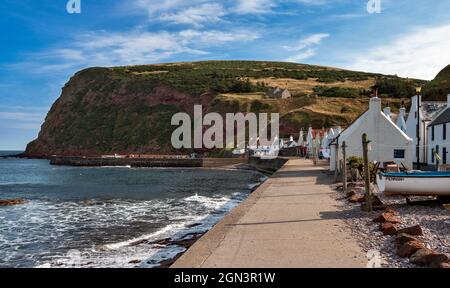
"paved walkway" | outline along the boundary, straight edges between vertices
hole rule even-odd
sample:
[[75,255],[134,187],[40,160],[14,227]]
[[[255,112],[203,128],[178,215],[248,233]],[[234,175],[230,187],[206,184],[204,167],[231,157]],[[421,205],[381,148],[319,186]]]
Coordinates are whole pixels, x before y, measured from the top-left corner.
[[330,187],[332,176],[326,175],[324,167],[313,166],[310,160],[290,160],[285,166],[268,180],[243,203],[228,215],[184,254],[172,267],[177,268],[270,268],[365,267],[367,261],[365,255],[358,246],[356,241],[349,233],[343,222],[342,217],[331,194],[336,192],[332,191]]

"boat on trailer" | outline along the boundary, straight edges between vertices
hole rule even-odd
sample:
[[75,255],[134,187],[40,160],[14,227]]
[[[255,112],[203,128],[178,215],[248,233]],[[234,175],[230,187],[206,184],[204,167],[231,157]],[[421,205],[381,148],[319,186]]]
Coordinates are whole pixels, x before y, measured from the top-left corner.
[[450,172],[434,172],[412,171],[408,171],[406,172],[382,173],[378,175],[377,183],[379,190],[387,195],[421,196],[450,196]]

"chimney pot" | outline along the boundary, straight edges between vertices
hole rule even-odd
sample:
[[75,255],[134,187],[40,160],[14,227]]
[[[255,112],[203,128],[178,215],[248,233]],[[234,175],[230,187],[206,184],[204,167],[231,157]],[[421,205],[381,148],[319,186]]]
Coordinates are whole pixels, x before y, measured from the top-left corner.
[[375,111],[373,112],[379,113],[381,110],[381,99],[377,97],[375,97],[370,99],[369,108],[370,111]]

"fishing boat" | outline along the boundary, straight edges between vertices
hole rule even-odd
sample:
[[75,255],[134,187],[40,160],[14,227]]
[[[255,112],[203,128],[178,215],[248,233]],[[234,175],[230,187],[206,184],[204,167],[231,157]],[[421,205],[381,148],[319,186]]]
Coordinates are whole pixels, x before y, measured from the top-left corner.
[[450,196],[450,172],[434,172],[412,171],[406,172],[384,173],[379,174],[377,183],[380,191],[388,195],[420,196]]

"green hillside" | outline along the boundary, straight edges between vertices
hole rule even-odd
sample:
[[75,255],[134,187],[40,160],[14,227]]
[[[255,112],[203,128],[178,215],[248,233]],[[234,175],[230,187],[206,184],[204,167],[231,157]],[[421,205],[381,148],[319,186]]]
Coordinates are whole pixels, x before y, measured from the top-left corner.
[[447,101],[447,95],[450,94],[450,65],[449,65],[438,74],[435,79],[428,83],[424,88],[424,99],[431,101]]
[[[124,67],[102,68],[91,68],[76,73],[64,87],[60,98],[54,103],[36,140],[28,145],[26,154],[35,157],[46,157],[50,155],[98,155],[116,153],[143,153],[162,154],[187,153],[192,151],[174,151],[170,144],[171,134],[176,127],[170,125],[171,116],[178,112],[193,113],[193,105],[198,104],[203,105],[205,112],[233,113],[242,112],[276,112],[281,114],[281,136],[286,137],[297,134],[300,129],[305,129],[311,125],[316,128],[338,125],[346,126],[367,108],[369,96],[374,85],[379,86],[383,97],[392,98],[384,100],[398,106],[402,98],[404,89],[411,89],[426,82],[420,80],[404,79],[392,76],[344,70],[335,68],[279,62],[235,61],[209,61],[190,63],[173,63]],[[288,88],[294,97],[281,100],[268,99],[264,93],[272,87]]]

